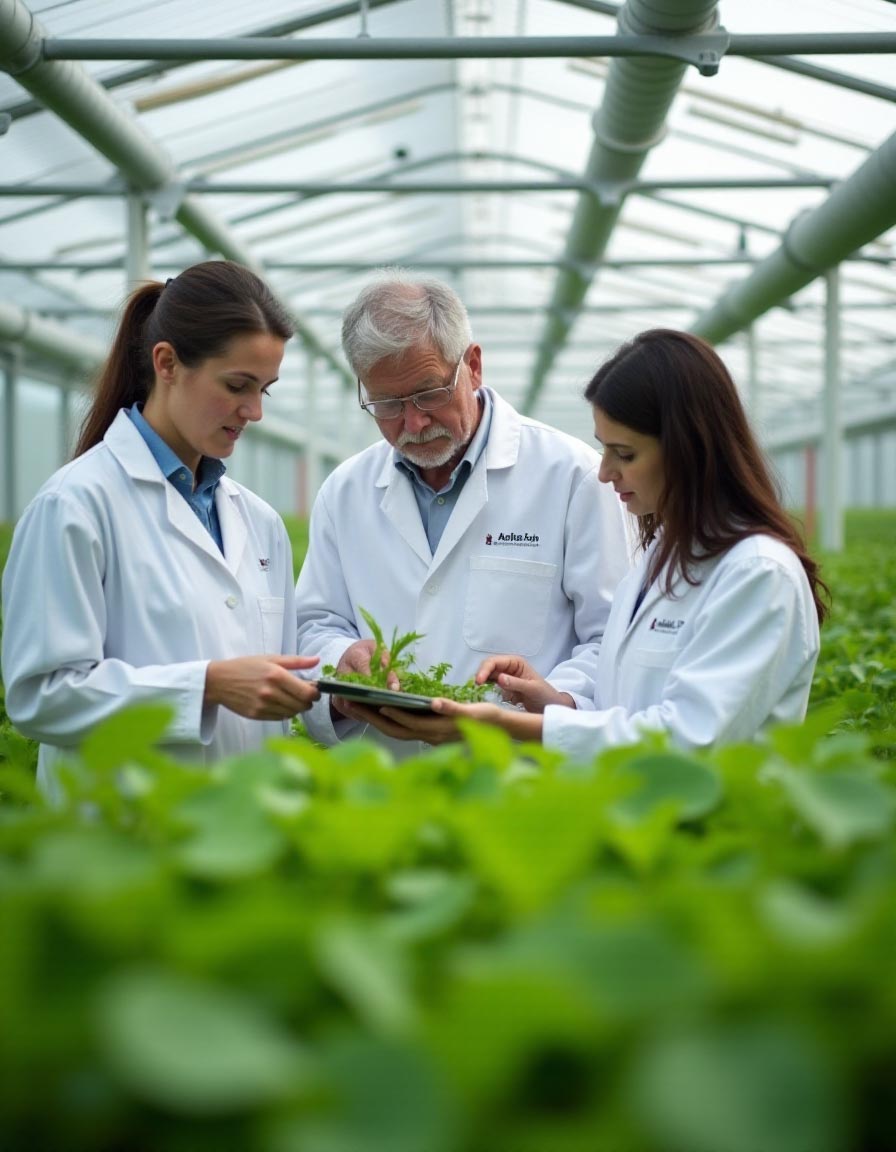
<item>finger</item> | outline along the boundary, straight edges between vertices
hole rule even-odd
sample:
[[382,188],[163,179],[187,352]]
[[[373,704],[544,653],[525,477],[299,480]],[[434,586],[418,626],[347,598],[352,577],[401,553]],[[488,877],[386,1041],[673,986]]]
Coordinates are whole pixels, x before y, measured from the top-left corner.
[[449,716],[462,715],[464,712],[464,706],[455,701],[444,698],[433,698],[431,705],[432,709],[439,714]]
[[273,655],[269,657],[273,663],[288,669],[308,669],[316,666],[319,662],[319,658],[315,656],[297,656]]
[[506,673],[501,673],[497,679],[498,684],[504,693],[517,693],[524,695],[528,689],[532,688],[532,682]]
[[476,683],[481,684],[489,680],[495,680],[498,674],[511,666],[511,658],[506,656],[494,656],[488,658],[481,663],[475,677]]

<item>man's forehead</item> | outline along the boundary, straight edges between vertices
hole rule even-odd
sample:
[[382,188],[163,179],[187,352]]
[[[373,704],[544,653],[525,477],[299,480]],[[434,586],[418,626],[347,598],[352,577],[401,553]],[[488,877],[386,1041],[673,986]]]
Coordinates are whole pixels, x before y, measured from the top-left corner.
[[380,383],[392,382],[413,388],[431,382],[442,383],[446,374],[452,369],[439,351],[429,344],[418,344],[407,349],[399,355],[386,357],[375,364],[368,373],[368,380]]

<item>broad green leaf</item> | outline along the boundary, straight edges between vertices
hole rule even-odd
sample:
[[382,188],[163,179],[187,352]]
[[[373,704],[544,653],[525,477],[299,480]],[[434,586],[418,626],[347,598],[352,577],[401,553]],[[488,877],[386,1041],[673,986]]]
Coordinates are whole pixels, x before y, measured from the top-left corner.
[[357,1033],[336,1035],[325,1042],[321,1056],[321,1077],[325,1104],[294,1118],[280,1121],[274,1125],[269,1152],[454,1152],[458,1147],[459,1130],[457,1109],[431,1062],[419,1047]]
[[675,805],[682,820],[694,820],[703,817],[717,805],[722,795],[722,786],[718,774],[711,768],[693,759],[671,752],[637,756],[620,769],[621,774],[634,776],[640,782],[636,790],[616,803],[612,809],[617,819],[630,823],[646,818],[659,806]]
[[514,909],[523,910],[539,907],[559,888],[586,867],[600,836],[600,817],[588,787],[569,781],[547,781],[533,797],[510,790],[497,800],[471,801],[449,812],[448,818],[460,835],[467,853],[476,870],[505,897]]
[[42,883],[69,894],[76,899],[103,899],[146,884],[158,874],[159,860],[148,848],[114,830],[101,826],[79,828],[64,828],[45,833],[35,847],[31,870],[33,877]]
[[164,1109],[195,1116],[230,1113],[298,1094],[308,1082],[310,1064],[296,1042],[254,1003],[240,994],[158,970],[137,968],[114,977],[101,992],[97,1006],[97,1018],[104,1051],[116,1076],[141,1099]]
[[314,946],[323,981],[342,995],[368,1027],[383,1033],[395,1034],[407,1030],[415,1016],[406,961],[400,949],[381,932],[369,925],[345,919],[321,923]]
[[225,879],[245,876],[268,869],[286,848],[287,842],[283,831],[276,826],[256,794],[262,788],[254,789],[250,780],[240,780],[237,774],[241,765],[234,761],[234,767],[221,780],[210,782],[207,788],[190,796],[177,810],[189,833],[177,851],[177,858],[184,870],[203,877]]
[[401,910],[390,913],[382,920],[383,932],[391,939],[404,944],[436,937],[456,927],[472,906],[476,895],[476,884],[472,878],[434,870],[399,873],[392,877],[388,885],[389,896],[401,906]]
[[123,710],[97,726],[83,741],[80,751],[81,759],[94,771],[105,772],[125,764],[130,760],[138,761],[163,738],[173,718],[173,709],[165,705],[137,705]]
[[458,724],[471,759],[475,765],[501,769],[506,769],[514,759],[514,745],[509,735],[499,728],[469,719],[459,719]]
[[781,779],[796,812],[830,847],[843,848],[861,839],[874,839],[887,835],[892,824],[894,808],[894,793],[866,771],[801,772],[785,769],[781,774]]
[[650,1147],[689,1152],[851,1152],[845,1137],[845,1105],[825,1058],[806,1037],[775,1021],[708,1025],[660,1037],[649,1043],[634,1073],[633,1106],[638,1120],[650,1138]]
[[760,906],[765,919],[772,930],[779,938],[800,948],[815,949],[840,944],[856,929],[856,915],[848,907],[838,904],[794,883],[782,879],[769,885],[761,895]]

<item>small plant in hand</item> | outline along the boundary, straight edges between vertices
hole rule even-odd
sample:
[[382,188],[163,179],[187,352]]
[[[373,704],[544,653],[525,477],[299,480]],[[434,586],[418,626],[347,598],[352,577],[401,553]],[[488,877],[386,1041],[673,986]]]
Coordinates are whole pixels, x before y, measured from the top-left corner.
[[373,634],[375,645],[371,658],[371,672],[367,674],[351,672],[337,674],[334,665],[325,665],[321,671],[325,677],[349,683],[364,684],[380,688],[389,688],[389,677],[392,672],[398,677],[401,692],[431,697],[442,697],[462,702],[476,702],[486,700],[491,690],[490,684],[478,685],[471,679],[462,684],[447,683],[445,678],[452,665],[445,662],[431,666],[428,671],[414,670],[415,659],[410,647],[424,636],[413,631],[399,636],[394,628],[391,641],[387,646],[381,626],[364,608],[359,606],[362,614]]

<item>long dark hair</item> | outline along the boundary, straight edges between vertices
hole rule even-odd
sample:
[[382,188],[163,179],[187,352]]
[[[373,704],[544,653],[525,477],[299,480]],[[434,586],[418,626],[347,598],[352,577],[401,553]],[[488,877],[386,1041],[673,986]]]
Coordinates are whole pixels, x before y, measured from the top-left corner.
[[820,622],[826,616],[829,591],[791,518],[783,508],[770,468],[755,438],[733,382],[722,360],[710,345],[689,333],[655,328],[642,333],[619,348],[599,369],[585,390],[585,398],[615,422],[660,440],[664,470],[664,487],[655,514],[639,517],[640,540],[645,548],[662,527],[650,574],[654,577],[664,568],[667,593],[677,575],[696,585],[693,569],[699,559],[719,555],[750,535],[762,533],[775,537],[794,550],[806,572]]
[[294,334],[294,327],[287,313],[264,282],[249,269],[231,261],[209,261],[191,266],[165,284],[151,281],[135,290],[127,300],[110,352],[100,372],[93,402],[82,425],[74,456],[82,454],[100,442],[120,409],[147,400],[154,383],[152,349],[160,340],[172,344],[180,362],[190,369],[223,352],[231,339],[238,335],[267,332],[286,340]]

